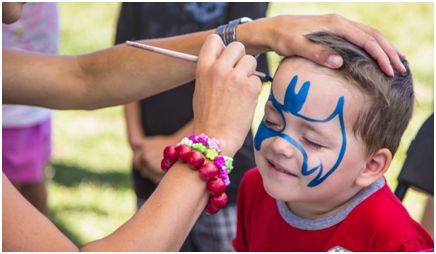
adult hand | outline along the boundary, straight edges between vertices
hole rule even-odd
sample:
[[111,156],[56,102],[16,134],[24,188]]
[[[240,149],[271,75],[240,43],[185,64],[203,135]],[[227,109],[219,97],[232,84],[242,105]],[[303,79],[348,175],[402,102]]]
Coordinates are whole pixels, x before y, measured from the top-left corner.
[[327,15],[310,16],[302,15],[283,15],[270,18],[261,19],[240,25],[237,29],[238,40],[244,42],[244,44],[254,52],[259,52],[273,50],[279,54],[285,56],[298,55],[330,68],[339,68],[342,64],[342,58],[335,53],[321,46],[311,42],[305,38],[306,34],[319,31],[326,31],[334,33],[361,47],[376,60],[383,72],[389,76],[393,77],[394,73],[392,66],[400,73],[407,71],[401,62],[400,57],[404,58],[404,55],[397,50],[386,40],[378,30],[370,27],[347,19],[337,14],[329,14]]
[[259,78],[253,75],[256,69],[256,59],[250,55],[246,55],[244,45],[238,42],[234,42],[230,44],[225,48],[222,41],[218,35],[213,34],[208,36],[200,51],[196,72],[196,82],[193,105],[194,111],[194,133],[198,134],[203,132],[207,135],[218,139],[221,143],[223,152],[228,155],[233,156],[242,145],[251,125],[259,94],[261,90],[261,82]]
[[161,168],[162,153],[165,147],[169,144],[175,144],[181,140],[173,139],[171,135],[167,136],[161,135],[156,136],[151,136],[145,137],[141,140],[141,144],[138,148],[134,150],[133,161],[134,166],[136,170],[138,170],[141,175],[158,185],[164,175],[164,173]]

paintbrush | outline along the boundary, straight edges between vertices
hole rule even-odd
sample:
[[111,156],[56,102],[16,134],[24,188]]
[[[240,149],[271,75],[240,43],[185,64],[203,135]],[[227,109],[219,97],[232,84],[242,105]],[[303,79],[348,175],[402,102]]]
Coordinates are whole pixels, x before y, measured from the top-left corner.
[[[131,41],[126,41],[126,44],[135,47],[154,52],[168,56],[177,58],[196,63],[198,60],[198,56],[188,54],[171,50],[148,45],[135,42]],[[253,74],[260,78],[264,81],[272,81],[272,77],[264,73],[257,71]]]

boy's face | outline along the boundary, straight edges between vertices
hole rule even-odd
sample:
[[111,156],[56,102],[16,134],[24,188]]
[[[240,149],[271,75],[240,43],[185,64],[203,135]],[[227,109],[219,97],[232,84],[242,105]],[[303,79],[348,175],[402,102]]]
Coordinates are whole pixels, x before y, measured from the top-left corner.
[[274,197],[280,200],[292,202],[308,202],[326,203],[336,200],[341,200],[354,194],[360,189],[355,183],[355,179],[362,172],[366,159],[363,141],[354,135],[352,125],[359,110],[363,105],[362,95],[343,78],[333,71],[319,66],[300,58],[291,58],[282,62],[274,78],[271,95],[265,106],[265,114],[255,137],[255,148],[256,162],[261,173],[266,191]]

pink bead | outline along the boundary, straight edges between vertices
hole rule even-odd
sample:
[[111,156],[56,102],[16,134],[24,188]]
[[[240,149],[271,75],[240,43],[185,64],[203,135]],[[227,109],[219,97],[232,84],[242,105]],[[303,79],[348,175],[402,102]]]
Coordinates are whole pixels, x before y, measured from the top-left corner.
[[197,141],[202,144],[206,146],[207,146],[208,142],[207,144],[208,137],[203,133],[198,136],[197,137]]
[[164,156],[165,159],[173,163],[177,161],[178,159],[176,150],[176,146],[174,145],[167,145],[169,146],[165,147],[163,156]]
[[161,169],[165,171],[165,172],[169,170],[173,164],[173,163],[170,162],[164,158],[163,160],[162,158],[161,165]]
[[228,201],[228,198],[225,192],[224,191],[221,195],[217,196],[212,195],[210,198],[209,203],[213,206],[221,209],[225,207]]
[[214,214],[218,212],[221,209],[214,206],[209,203],[208,203],[205,209],[205,212],[209,214]]
[[216,178],[212,180],[207,183],[207,188],[211,194],[216,195],[220,195],[226,190],[226,186],[223,180],[222,179],[217,177],[218,178]]
[[186,163],[193,169],[197,169],[201,167],[204,163],[205,159],[203,155],[200,152],[193,150],[186,155]]
[[224,166],[224,170],[222,167],[219,171],[219,175],[218,173],[219,178],[221,178],[224,182],[227,187],[230,183],[230,180],[227,172],[227,168],[226,170]]
[[191,150],[191,148],[189,146],[185,145],[182,144],[182,145],[177,146],[175,149],[177,153],[178,158],[182,161],[185,162],[186,160],[186,156]]
[[221,168],[222,167],[225,165],[225,158],[222,156],[217,156],[214,160],[214,164],[219,167]]
[[219,141],[213,138],[207,140],[207,144],[210,149],[214,149],[215,150],[220,151],[220,146]]
[[219,170],[214,164],[210,162],[207,162],[203,164],[199,170],[200,177],[204,180],[207,181],[211,180],[217,176],[219,171]]
[[192,141],[194,144],[196,141],[196,136],[195,135],[192,135],[188,136],[188,139]]

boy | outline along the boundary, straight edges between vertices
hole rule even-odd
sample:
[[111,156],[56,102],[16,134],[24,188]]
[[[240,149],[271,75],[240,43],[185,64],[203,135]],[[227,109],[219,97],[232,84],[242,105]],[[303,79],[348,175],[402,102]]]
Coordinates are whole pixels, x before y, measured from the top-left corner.
[[389,189],[383,176],[388,168],[413,111],[413,90],[410,70],[404,75],[396,74],[394,78],[388,78],[378,69],[377,65],[363,50],[336,36],[323,32],[307,35],[308,39],[337,51],[344,59],[344,66],[337,71],[327,69],[301,58],[286,58],[280,65],[274,79],[269,100],[265,106],[265,114],[255,137],[255,155],[258,168],[247,172],[241,184],[238,200],[237,237],[232,241],[237,251],[417,251],[433,248],[433,240],[423,228],[410,217],[406,210]]

